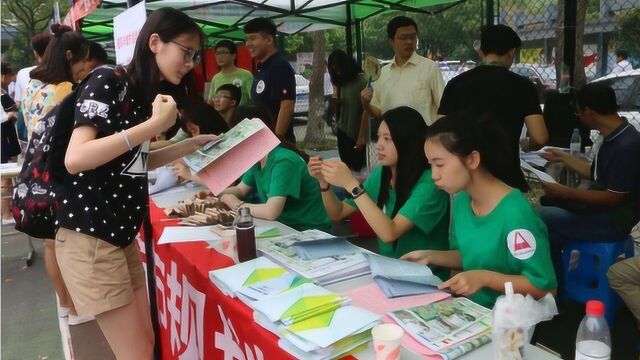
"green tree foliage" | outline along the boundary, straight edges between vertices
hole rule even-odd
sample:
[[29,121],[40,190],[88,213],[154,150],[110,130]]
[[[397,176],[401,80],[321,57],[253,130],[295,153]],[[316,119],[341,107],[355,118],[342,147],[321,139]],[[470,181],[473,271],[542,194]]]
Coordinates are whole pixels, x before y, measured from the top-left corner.
[[[3,59],[11,62],[16,69],[33,64],[34,60],[31,50],[30,43],[30,39],[36,34],[46,29],[50,21],[53,17],[54,12],[53,8],[56,1],[50,0],[3,0],[1,3],[1,20],[3,32],[9,33],[8,29],[15,27],[18,31],[8,49],[3,55]],[[66,0],[58,1],[62,18],[66,12],[68,8]]]
[[627,51],[630,57],[637,59],[640,59],[640,8],[636,8],[623,13],[616,15],[616,46]]

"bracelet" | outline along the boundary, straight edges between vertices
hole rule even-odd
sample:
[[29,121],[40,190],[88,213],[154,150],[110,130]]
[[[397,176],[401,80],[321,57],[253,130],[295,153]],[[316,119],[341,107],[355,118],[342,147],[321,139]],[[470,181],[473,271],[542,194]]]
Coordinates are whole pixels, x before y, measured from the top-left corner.
[[330,189],[331,185],[329,183],[324,189],[319,183],[318,185],[321,192],[326,192]]
[[132,151],[133,149],[133,147],[132,147],[126,132],[126,130],[121,131],[121,132],[123,135],[124,139],[129,151]]

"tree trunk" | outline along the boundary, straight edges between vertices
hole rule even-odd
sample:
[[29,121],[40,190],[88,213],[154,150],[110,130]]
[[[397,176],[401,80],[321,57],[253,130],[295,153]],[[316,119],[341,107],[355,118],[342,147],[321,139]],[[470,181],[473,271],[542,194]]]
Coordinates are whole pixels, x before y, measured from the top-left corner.
[[[577,0],[576,23],[576,40],[574,76],[574,83],[570,85],[575,88],[579,88],[586,83],[586,78],[583,55],[584,33],[588,0]],[[555,48],[556,70],[557,78],[561,80],[558,82],[559,88],[563,86],[559,84],[569,81],[568,66],[565,66],[564,47],[565,40],[564,28],[565,0],[558,0],[558,25],[556,28],[556,43]]]
[[324,75],[326,67],[325,62],[325,40],[324,31],[317,31],[312,33],[313,45],[313,65],[309,88],[309,108],[307,125],[306,130],[306,134],[304,140],[305,147],[316,147],[325,139],[324,128]]
[[574,88],[578,89],[586,84],[586,77],[584,63],[584,51],[583,47],[584,41],[584,33],[588,0],[578,0],[577,4],[576,35],[576,44],[575,61],[574,84],[573,83]]

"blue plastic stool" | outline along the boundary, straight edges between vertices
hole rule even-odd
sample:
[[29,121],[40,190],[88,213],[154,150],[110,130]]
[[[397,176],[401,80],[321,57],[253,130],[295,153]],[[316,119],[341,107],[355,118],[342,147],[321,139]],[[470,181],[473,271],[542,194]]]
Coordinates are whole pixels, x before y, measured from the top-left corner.
[[[609,285],[607,277],[607,272],[610,266],[616,262],[621,254],[628,258],[634,257],[633,239],[629,236],[623,240],[614,242],[600,242],[596,243],[586,242],[571,242],[564,246],[562,256],[564,272],[564,296],[584,304],[589,300],[601,300],[605,306],[605,317],[610,327],[612,327],[616,312],[622,303],[620,298]],[[570,268],[571,253],[575,250],[579,252],[579,257],[575,268]]]

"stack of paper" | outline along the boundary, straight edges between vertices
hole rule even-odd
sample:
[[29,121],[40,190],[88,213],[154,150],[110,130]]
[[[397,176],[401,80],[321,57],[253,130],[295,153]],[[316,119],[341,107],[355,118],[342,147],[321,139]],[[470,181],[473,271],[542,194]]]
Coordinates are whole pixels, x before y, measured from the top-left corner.
[[380,316],[366,310],[352,306],[346,306],[321,315],[292,325],[282,329],[282,335],[278,345],[283,349],[297,358],[319,360],[338,358],[353,352],[357,352],[371,340],[371,334],[370,329],[379,323]]
[[297,255],[304,260],[313,260],[328,257],[358,253],[362,251],[362,249],[348,242],[345,238],[337,237],[330,237],[332,238],[314,240],[300,241],[292,245]]
[[437,286],[443,282],[435,275],[431,271],[427,266],[420,264],[372,254],[366,254],[373,278],[376,283],[388,298],[394,298],[398,297],[438,292]]
[[265,320],[274,323],[280,323],[285,326],[288,326],[332,311],[345,305],[350,302],[349,298],[331,292],[314,284],[307,283],[281,294],[257,301],[253,305],[254,311],[254,317],[259,323],[264,324]]
[[491,310],[476,304],[465,298],[454,298],[448,300],[402,310],[394,311],[388,314],[416,340],[421,344],[431,350],[439,353],[445,358],[452,359],[479,347],[490,341],[491,322],[492,314]]
[[317,283],[322,286],[366,275],[370,273],[369,267],[365,256],[361,253],[357,253],[345,254],[309,260],[302,259],[295,251],[294,245],[304,241],[331,238],[331,235],[318,230],[308,230],[302,232],[275,238],[261,240],[258,244],[258,252],[287,268],[306,278],[312,279]]
[[[226,268],[208,272],[210,279],[226,296],[236,297],[243,288],[252,286],[256,287],[255,291],[259,292],[259,286],[267,281],[280,279],[282,284],[286,284],[288,279],[290,285],[296,282],[294,277],[287,270],[267,259],[263,257],[258,258]],[[253,293],[247,290],[247,294],[253,294]],[[252,295],[244,295],[250,297]]]

